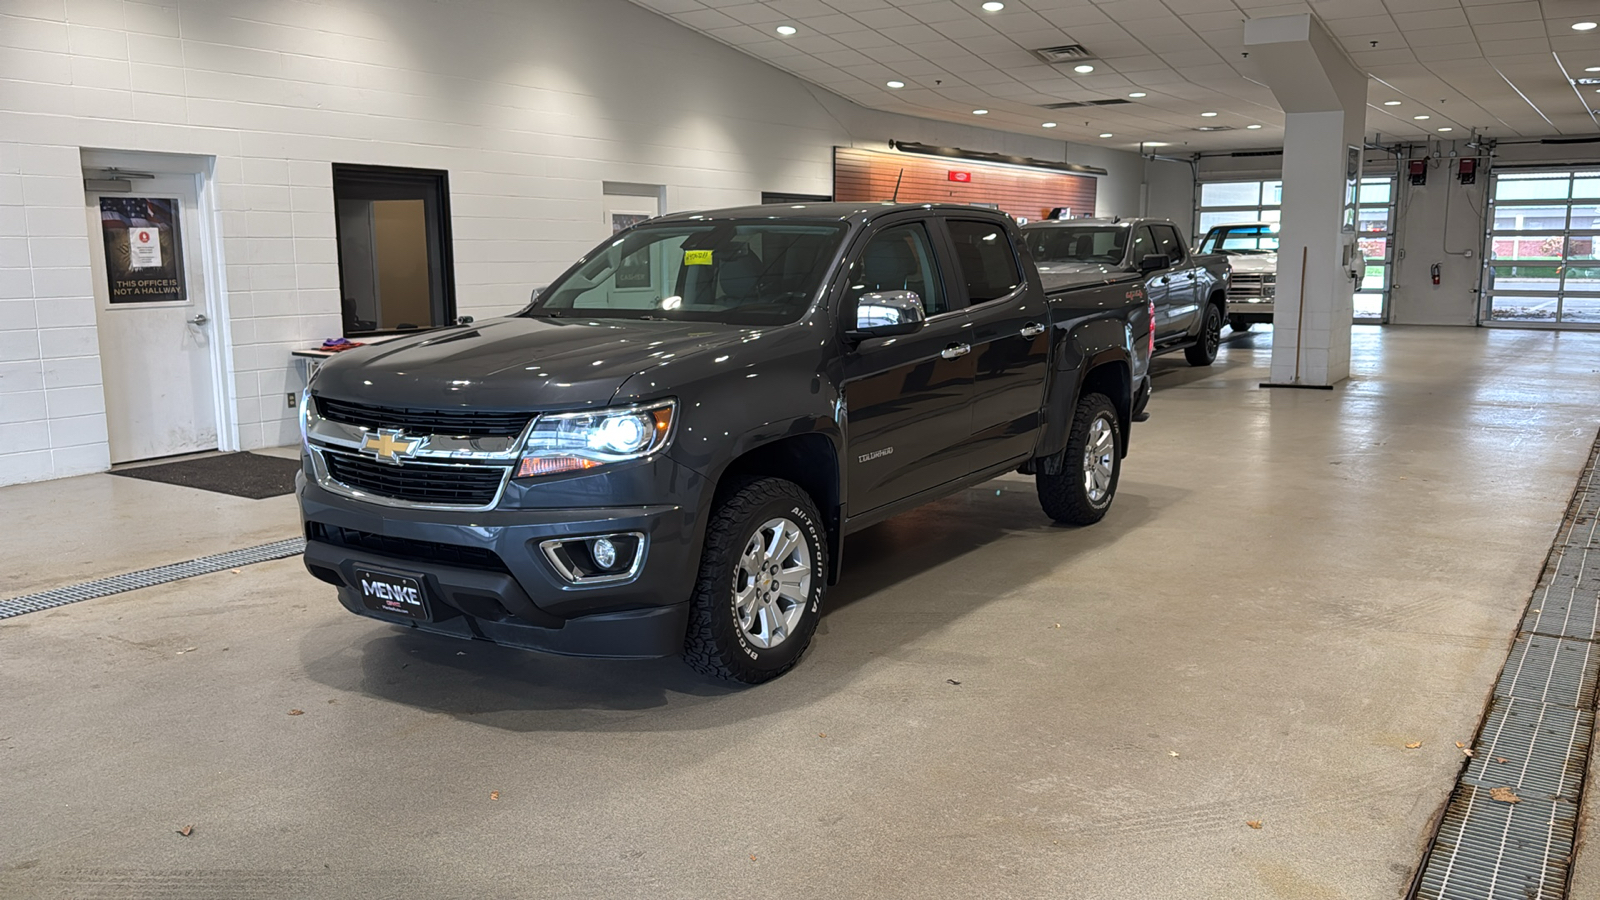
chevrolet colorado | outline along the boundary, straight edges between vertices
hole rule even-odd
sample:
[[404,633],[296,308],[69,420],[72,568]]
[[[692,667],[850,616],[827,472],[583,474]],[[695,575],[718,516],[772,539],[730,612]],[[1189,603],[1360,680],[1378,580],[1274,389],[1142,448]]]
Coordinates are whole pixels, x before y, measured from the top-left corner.
[[770,206],[668,215],[633,227],[601,243],[515,315],[432,331],[342,353],[319,368],[302,403],[304,465],[297,489],[306,536],[305,564],[351,612],[433,633],[573,655],[645,658],[680,653],[696,671],[756,684],[792,668],[810,641],[849,533],[1010,470],[1033,474],[1044,513],[1059,522],[1086,525],[1102,519],[1114,499],[1134,402],[1155,334],[1142,276],[1118,271],[1063,277],[1046,292],[1014,221],[1002,214],[960,205],[833,204]]

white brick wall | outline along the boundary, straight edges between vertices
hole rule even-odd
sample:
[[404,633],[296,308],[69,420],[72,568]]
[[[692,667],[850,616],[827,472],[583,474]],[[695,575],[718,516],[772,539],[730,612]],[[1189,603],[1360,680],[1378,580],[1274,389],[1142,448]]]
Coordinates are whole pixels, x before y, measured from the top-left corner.
[[[830,194],[832,146],[879,145],[890,137],[1061,159],[1062,143],[868,111],[621,0],[327,0],[9,0],[0,6],[0,484],[103,470],[108,461],[80,165],[80,147],[213,156],[240,447],[247,449],[294,442],[297,431],[284,394],[301,386],[288,351],[341,333],[330,163],[408,166],[449,170],[458,309],[478,317],[509,312],[603,236],[602,181],[664,184],[670,210],[755,202],[761,190]],[[1143,165],[1130,153],[1100,190],[1108,196],[1136,196]]]

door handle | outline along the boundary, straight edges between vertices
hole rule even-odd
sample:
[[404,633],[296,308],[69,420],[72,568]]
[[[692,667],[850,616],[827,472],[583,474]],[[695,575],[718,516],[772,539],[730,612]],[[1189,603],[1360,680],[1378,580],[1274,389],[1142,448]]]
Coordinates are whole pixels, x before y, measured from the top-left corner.
[[971,350],[971,345],[963,343],[955,343],[948,346],[940,353],[941,357],[948,360],[952,360],[967,355]]
[[1161,280],[1161,284],[1168,284],[1170,281],[1170,276],[1163,276]]
[[1192,280],[1196,278],[1197,274],[1194,270],[1190,270],[1187,274],[1187,277]]
[[202,326],[210,321],[208,317],[204,312],[198,314],[194,317],[187,320],[189,324],[200,326]]
[[1045,326],[1034,323],[1029,323],[1020,329],[1020,335],[1027,338],[1031,338],[1036,337],[1045,333],[1047,329]]

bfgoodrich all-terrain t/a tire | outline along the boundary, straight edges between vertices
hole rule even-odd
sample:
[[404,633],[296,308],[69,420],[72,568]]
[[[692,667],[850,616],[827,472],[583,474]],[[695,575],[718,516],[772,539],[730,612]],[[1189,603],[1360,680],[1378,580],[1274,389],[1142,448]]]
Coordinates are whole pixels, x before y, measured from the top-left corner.
[[1060,474],[1049,474],[1042,471],[1035,475],[1037,492],[1044,512],[1058,523],[1074,525],[1088,525],[1100,521],[1112,505],[1120,473],[1122,438],[1117,410],[1107,396],[1092,392],[1079,399]]
[[776,477],[742,480],[721,491],[710,515],[698,578],[691,601],[684,653],[686,664],[703,674],[756,685],[781,675],[796,664],[810,642],[817,626],[827,575],[827,542],[819,513],[809,495],[796,484]]

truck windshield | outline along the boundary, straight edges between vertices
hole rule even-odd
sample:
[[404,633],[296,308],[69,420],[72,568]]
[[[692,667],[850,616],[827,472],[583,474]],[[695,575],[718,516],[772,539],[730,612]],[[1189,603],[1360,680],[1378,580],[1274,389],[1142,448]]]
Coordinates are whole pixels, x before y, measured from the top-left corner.
[[1078,262],[1118,264],[1123,260],[1129,229],[1125,227],[1073,227],[1052,226],[1026,229],[1024,233],[1026,244],[1035,261],[1040,263],[1065,262]]
[[586,261],[548,288],[520,315],[549,317],[636,318],[760,325],[786,324],[797,320],[810,305],[844,232],[843,225],[762,220],[645,225],[623,233],[590,254]]
[[1231,255],[1257,255],[1277,252],[1279,240],[1276,225],[1247,225],[1243,226],[1220,226],[1212,228],[1201,243],[1200,253],[1221,253]]

